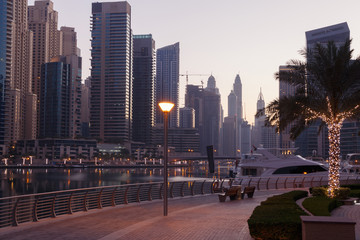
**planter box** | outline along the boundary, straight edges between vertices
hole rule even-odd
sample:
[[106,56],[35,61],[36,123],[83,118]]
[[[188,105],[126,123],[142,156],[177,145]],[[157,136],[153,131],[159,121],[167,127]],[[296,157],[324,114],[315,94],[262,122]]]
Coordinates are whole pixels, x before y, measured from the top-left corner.
[[350,219],[342,217],[312,216],[301,216],[302,224],[302,240],[337,240],[342,239],[351,240],[355,240],[355,226],[356,222]]

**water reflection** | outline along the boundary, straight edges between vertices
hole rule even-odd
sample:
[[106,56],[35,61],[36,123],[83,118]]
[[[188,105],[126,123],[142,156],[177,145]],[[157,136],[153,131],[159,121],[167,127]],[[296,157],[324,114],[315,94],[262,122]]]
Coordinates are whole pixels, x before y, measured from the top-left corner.
[[[163,168],[135,168],[131,169],[111,168],[73,168],[69,169],[57,168],[49,168],[47,169],[1,169],[0,194],[0,198],[10,196],[37,193],[61,190],[73,189],[91,187],[105,186],[146,182],[159,182],[163,181]],[[216,178],[228,176],[231,165],[222,166],[218,165],[215,174],[210,174],[206,165],[187,167],[177,168],[168,168],[169,180],[188,180],[188,178]]]

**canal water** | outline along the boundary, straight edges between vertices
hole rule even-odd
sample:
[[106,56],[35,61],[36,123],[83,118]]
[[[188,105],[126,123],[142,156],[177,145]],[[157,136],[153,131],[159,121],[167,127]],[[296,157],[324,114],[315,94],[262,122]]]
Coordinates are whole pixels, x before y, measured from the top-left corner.
[[[4,197],[28,194],[48,192],[62,190],[74,189],[92,187],[117,185],[148,182],[159,182],[163,181],[163,168],[98,168],[14,168],[0,169],[1,178],[0,185],[0,198]],[[207,163],[201,165],[186,167],[174,167],[168,168],[169,181],[178,180],[180,181],[201,178],[224,178],[228,176],[229,172],[232,168],[231,164],[221,165],[217,165],[214,174],[209,173]]]

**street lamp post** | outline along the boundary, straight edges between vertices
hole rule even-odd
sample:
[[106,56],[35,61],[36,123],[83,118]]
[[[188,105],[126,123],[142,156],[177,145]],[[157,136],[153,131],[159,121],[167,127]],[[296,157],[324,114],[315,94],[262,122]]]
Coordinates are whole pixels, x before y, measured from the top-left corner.
[[168,115],[172,108],[173,108],[174,104],[169,102],[160,102],[159,105],[164,114],[164,195],[163,193],[164,201],[164,216],[167,216],[168,208],[168,201],[167,197],[168,187],[168,173],[167,169],[168,157]]

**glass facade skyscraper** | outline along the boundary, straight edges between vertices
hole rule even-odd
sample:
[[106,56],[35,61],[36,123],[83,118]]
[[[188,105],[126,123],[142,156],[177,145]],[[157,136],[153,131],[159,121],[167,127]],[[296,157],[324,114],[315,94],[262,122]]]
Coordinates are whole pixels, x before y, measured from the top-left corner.
[[133,80],[133,109],[132,140],[138,142],[142,142],[148,145],[152,143],[152,134],[155,123],[155,88],[156,66],[155,43],[151,34],[147,35],[134,35]]
[[92,3],[91,44],[91,95],[90,118],[90,132],[91,136],[98,139],[103,142],[113,142],[126,141],[130,140],[131,131],[132,109],[132,43],[131,18],[131,6],[126,2],[102,2],[102,3]]
[[169,124],[170,128],[179,127],[179,51],[180,53],[179,43],[175,43],[175,44],[164,47],[157,50],[156,79],[156,123],[163,124],[163,114],[159,107],[158,108],[158,103],[162,101],[169,101],[176,104],[170,113],[169,120]]

